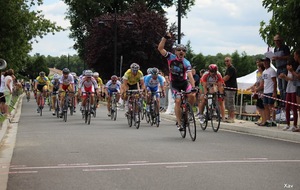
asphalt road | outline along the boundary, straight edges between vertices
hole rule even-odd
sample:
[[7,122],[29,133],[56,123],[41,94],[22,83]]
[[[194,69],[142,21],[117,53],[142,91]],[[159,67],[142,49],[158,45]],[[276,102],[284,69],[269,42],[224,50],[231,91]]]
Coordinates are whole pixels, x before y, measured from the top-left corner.
[[92,118],[91,125],[85,125],[79,112],[69,117],[67,122],[52,116],[50,112],[45,110],[43,117],[38,115],[33,101],[27,102],[23,99],[22,113],[18,125],[15,146],[9,148],[14,148],[8,176],[7,190],[81,190],[85,189],[94,190],[178,190],[185,189],[230,190],[235,189],[239,190],[260,189],[268,190],[287,189],[300,189],[300,152],[299,144],[220,130],[217,134],[210,129],[202,131],[199,127],[196,142],[191,141],[189,137],[182,139],[173,122],[162,119],[160,127],[152,127],[143,120],[139,129],[128,127],[123,111],[119,111],[117,121],[112,121],[106,115],[106,108],[102,105],[98,110],[96,118]]

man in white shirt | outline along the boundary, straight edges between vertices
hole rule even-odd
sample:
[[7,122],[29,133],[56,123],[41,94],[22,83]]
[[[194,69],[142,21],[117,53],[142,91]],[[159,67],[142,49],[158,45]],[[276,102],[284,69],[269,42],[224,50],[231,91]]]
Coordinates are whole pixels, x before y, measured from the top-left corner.
[[276,124],[273,119],[273,121],[271,121],[271,119],[270,114],[273,113],[274,109],[274,105],[275,99],[272,98],[277,98],[277,82],[276,78],[277,74],[275,70],[271,67],[270,66],[270,59],[268,58],[267,58],[260,60],[264,62],[264,65],[265,69],[262,74],[262,82],[264,86],[264,92],[263,90],[264,96],[263,102],[265,109],[265,113],[268,125],[276,126]]

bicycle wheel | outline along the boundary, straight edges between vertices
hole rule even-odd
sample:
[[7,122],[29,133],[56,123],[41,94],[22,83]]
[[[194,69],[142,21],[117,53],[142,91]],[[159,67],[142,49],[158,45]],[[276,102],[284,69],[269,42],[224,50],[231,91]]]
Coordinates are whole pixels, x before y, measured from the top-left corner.
[[26,95],[27,101],[28,103],[30,99],[30,92],[28,91]]
[[134,111],[134,120],[136,128],[137,129],[139,129],[140,125],[140,110],[139,105],[136,99],[134,102],[134,107],[133,105]]
[[220,114],[219,106],[216,103],[212,103],[210,108],[211,124],[213,131],[216,132],[219,130],[220,124],[221,119]]
[[67,115],[68,105],[66,101],[65,102],[63,109],[63,121],[65,121],[66,123],[67,119]]
[[188,103],[186,103],[186,110],[187,118],[186,125],[189,131],[190,136],[193,142],[194,141],[196,140],[196,123],[193,110],[192,106]]
[[208,106],[206,101],[205,110],[203,115],[204,119],[204,120],[203,124],[202,122],[198,122],[200,123],[200,128],[201,126],[202,130],[205,130],[207,128],[209,115],[209,113],[208,109],[209,111]]
[[70,111],[70,115],[73,115],[74,111],[74,98],[73,96],[70,100],[70,107],[69,105]]
[[112,108],[113,114],[110,116],[114,116],[111,118],[115,121],[117,117],[117,106],[115,98],[112,104],[113,105]]
[[132,126],[133,114],[131,110],[129,110],[127,115],[127,119],[129,127],[131,127]]
[[59,101],[57,97],[56,102],[56,115],[58,119],[59,117]]
[[39,97],[39,102],[40,102],[39,106],[39,110],[40,116],[42,116],[42,112],[44,105],[44,99],[41,94]]
[[154,114],[153,116],[154,120],[153,118],[154,125],[155,123],[158,128],[159,126],[159,121],[160,123],[159,118],[159,109],[158,105],[156,101],[154,101],[154,105],[153,103],[154,107],[154,110],[153,108],[154,113],[152,114]]
[[186,137],[186,118],[185,120],[186,117],[184,112],[181,106],[181,124],[183,128],[183,130],[180,130],[180,133],[183,139],[184,138]]

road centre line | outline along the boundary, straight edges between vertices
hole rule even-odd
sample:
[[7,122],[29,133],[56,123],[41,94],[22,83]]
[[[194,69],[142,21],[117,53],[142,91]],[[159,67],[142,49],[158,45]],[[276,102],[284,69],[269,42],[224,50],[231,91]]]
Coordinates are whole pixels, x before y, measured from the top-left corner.
[[145,163],[125,164],[119,164],[89,165],[75,165],[55,166],[46,166],[26,167],[19,167],[9,168],[12,170],[30,170],[49,169],[65,169],[86,168],[91,168],[112,167],[122,167],[143,166],[156,166],[167,165],[165,166],[172,165],[183,165],[204,164],[238,164],[259,163],[300,163],[300,160],[266,160],[262,159],[264,160],[230,160],[208,161],[204,161],[184,162],[165,162],[149,163]]
[[88,172],[103,171],[120,171],[127,170],[131,170],[131,168],[109,168],[107,169],[84,169],[81,171]]

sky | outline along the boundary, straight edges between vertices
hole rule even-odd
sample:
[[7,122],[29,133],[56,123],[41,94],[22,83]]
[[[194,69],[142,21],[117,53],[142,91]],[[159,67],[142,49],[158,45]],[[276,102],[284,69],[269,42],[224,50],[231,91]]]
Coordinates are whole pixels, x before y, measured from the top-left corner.
[[[268,22],[272,15],[265,10],[262,6],[262,0],[196,0],[195,4],[185,18],[181,19],[181,30],[185,35],[180,42],[185,45],[190,39],[192,49],[196,54],[201,53],[204,55],[216,55],[217,53],[230,54],[236,51],[240,53],[245,52],[249,55],[264,54],[267,50],[267,45],[262,39],[259,34],[260,21]],[[33,49],[30,54],[33,55],[37,53],[44,55],[59,56],[68,54],[72,55],[77,53],[72,47],[74,43],[73,39],[68,38],[70,31],[66,30],[55,34],[56,35],[49,34],[41,39],[36,39],[40,42],[33,44]],[[45,18],[57,23],[57,25],[67,28],[70,27],[70,22],[65,19],[67,7],[62,0],[44,0],[44,4],[37,9],[44,11]],[[166,9],[169,23],[177,22],[177,19],[175,7]]]

